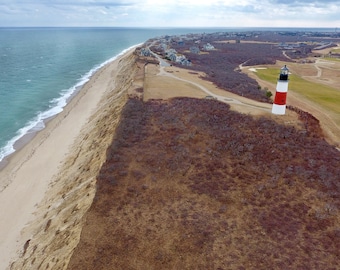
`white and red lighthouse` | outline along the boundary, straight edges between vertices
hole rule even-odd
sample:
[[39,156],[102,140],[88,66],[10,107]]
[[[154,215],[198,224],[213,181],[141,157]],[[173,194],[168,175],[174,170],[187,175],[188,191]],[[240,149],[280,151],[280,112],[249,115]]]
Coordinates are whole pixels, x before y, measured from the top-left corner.
[[281,68],[279,78],[277,83],[275,96],[274,101],[272,108],[272,113],[275,114],[279,115],[283,115],[285,114],[286,106],[286,100],[288,88],[288,79],[289,69],[285,66]]

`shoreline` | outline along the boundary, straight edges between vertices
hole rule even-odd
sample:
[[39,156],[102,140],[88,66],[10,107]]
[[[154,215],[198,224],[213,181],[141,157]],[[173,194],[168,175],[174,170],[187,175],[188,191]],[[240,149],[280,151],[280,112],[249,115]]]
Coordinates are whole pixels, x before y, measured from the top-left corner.
[[60,175],[65,160],[72,152],[73,145],[82,134],[83,127],[89,124],[91,118],[97,110],[106,93],[114,90],[114,78],[113,73],[117,72],[119,61],[131,55],[136,45],[125,50],[113,59],[108,61],[91,75],[89,79],[70,100],[60,113],[45,122],[45,128],[36,132],[33,136],[28,134],[31,138],[23,138],[29,141],[23,141],[18,150],[6,157],[6,163],[0,170],[1,187],[0,192],[0,201],[2,217],[0,224],[0,269],[6,269],[12,261],[23,255],[23,247],[27,240],[23,238],[22,231],[37,218],[38,208],[55,180],[56,176]]
[[[46,128],[47,123],[61,113],[67,105],[84,87],[90,80],[92,76],[102,68],[108,64],[109,64],[129,51],[135,48],[141,44],[136,44],[125,49],[116,55],[101,63],[94,66],[87,72],[73,85],[62,95],[56,99],[63,101],[60,103],[66,103],[63,105],[57,104],[51,108],[39,113],[36,117],[30,120],[21,128],[16,132],[21,133],[16,135],[7,142],[7,147],[11,147],[13,148],[12,152],[5,154],[5,156],[0,156],[0,171],[7,165],[12,155],[26,145],[39,132]],[[1,182],[0,180],[0,192],[1,190]],[[34,123],[33,127],[31,123]],[[27,131],[20,131],[25,130]]]
[[[71,102],[82,90],[90,80],[92,76],[94,76],[96,72],[99,72],[101,68],[102,68],[106,65],[99,65],[102,66],[92,73],[92,74],[85,83],[81,86],[76,86],[75,89],[76,89],[71,95],[71,96],[66,99],[66,104],[63,108],[62,106],[62,111],[46,118],[41,120],[43,124],[42,128],[33,127],[33,128],[29,130],[13,143],[14,152],[11,153],[5,156],[4,156],[2,160],[0,160],[0,171],[6,167],[9,164],[12,157],[14,155],[32,141],[39,132],[41,132],[47,127],[48,123],[58,116],[58,115],[62,113]],[[0,192],[7,187],[1,186],[2,184],[0,181]],[[110,65],[110,62],[106,63]]]
[[[45,129],[49,121],[51,121],[56,117],[57,117],[59,113],[55,115],[43,120],[44,127],[40,129],[34,129],[33,127],[32,131],[29,131],[21,137],[13,144],[14,152],[4,157],[0,162],[0,172],[9,164],[12,157],[14,155],[18,152],[33,140],[36,135],[40,132]],[[6,188],[6,186],[5,185],[1,186],[2,184],[0,181],[0,192]],[[70,100],[67,104],[72,100],[71,98]],[[73,95],[76,96],[77,94]]]

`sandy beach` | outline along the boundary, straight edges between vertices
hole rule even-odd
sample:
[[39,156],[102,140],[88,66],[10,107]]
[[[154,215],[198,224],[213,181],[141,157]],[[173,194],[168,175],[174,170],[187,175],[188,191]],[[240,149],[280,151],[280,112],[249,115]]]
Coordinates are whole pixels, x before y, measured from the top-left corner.
[[[34,253],[38,257],[33,260],[41,265],[45,263],[38,260],[54,261],[49,257],[39,256],[39,252],[46,253],[46,247],[55,236],[64,230],[68,224],[67,217],[59,217],[64,213],[77,218],[78,222],[72,221],[73,226],[79,225],[82,216],[91,203],[95,188],[95,177],[102,163],[105,159],[106,148],[112,139],[112,132],[119,120],[119,113],[127,98],[127,86],[131,85],[130,72],[126,72],[134,61],[132,49],[96,72],[80,91],[68,104],[61,113],[47,123],[46,128],[41,131],[23,147],[9,158],[8,163],[0,172],[0,210],[1,214],[0,227],[0,269],[34,269],[33,265],[26,264],[26,259]],[[85,191],[85,197],[82,201],[83,206],[75,202],[75,206],[66,200],[72,192],[80,192],[83,187]],[[79,236],[74,236],[74,241],[68,245],[68,252],[62,251],[66,261]],[[71,213],[66,213],[65,208],[73,206]],[[105,123],[101,126],[101,120],[110,121],[111,125]],[[105,115],[111,107],[110,116]],[[50,230],[56,225],[56,231]],[[60,218],[61,223],[55,222]],[[78,177],[82,171],[82,178]],[[76,235],[81,232],[76,230]],[[92,150],[90,155],[88,149]],[[85,165],[90,166],[85,169]],[[67,202],[67,206],[62,204]]]

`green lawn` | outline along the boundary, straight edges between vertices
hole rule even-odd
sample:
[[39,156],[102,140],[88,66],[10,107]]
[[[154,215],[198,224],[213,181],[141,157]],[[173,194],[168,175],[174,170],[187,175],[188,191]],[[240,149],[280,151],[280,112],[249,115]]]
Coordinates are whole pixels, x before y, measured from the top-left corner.
[[340,49],[332,49],[331,52],[334,53],[340,53]]
[[[326,60],[333,61],[340,61],[340,59],[338,58],[325,57],[324,59]],[[340,53],[340,49],[333,49],[332,48],[331,53],[338,54]]]
[[[318,104],[326,109],[334,112],[340,114],[340,91],[325,85],[316,83],[313,83],[303,79],[301,77],[291,74],[289,77],[289,91],[293,91],[302,95],[308,99]],[[276,84],[279,74],[280,70],[276,68],[270,68],[266,69],[258,69],[255,74],[261,79]]]
[[325,57],[322,59],[330,61],[336,61],[334,62],[340,61],[340,59],[338,58]]

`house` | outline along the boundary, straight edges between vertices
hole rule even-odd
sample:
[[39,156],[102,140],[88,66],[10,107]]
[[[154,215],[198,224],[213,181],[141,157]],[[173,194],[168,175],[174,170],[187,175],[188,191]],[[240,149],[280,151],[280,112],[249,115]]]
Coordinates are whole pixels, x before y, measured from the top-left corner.
[[151,53],[149,49],[147,48],[142,48],[140,52],[140,55],[143,56],[147,57],[151,56]]
[[177,51],[174,49],[169,49],[165,51],[165,54],[167,58],[174,62],[176,62],[177,56]]
[[177,53],[175,62],[178,63],[182,64],[182,61],[183,63],[186,59],[187,58],[183,55],[178,55]]
[[168,57],[171,61],[176,62],[177,62],[177,54],[173,53],[172,53],[168,55]]
[[185,44],[183,40],[180,40],[177,42],[178,46],[184,46]]
[[192,46],[191,48],[190,46],[190,52],[195,54],[199,54],[200,53],[200,49],[196,46]]
[[207,43],[207,44],[203,46],[203,49],[207,51],[213,50],[216,48],[214,46],[209,43]]
[[182,59],[180,62],[181,65],[187,66],[191,66],[192,64],[190,60],[185,58],[186,59]]
[[166,43],[163,43],[159,44],[158,48],[164,51],[166,51],[166,50],[168,46]]

